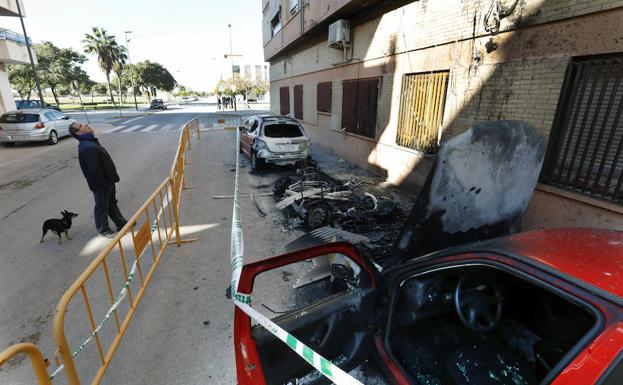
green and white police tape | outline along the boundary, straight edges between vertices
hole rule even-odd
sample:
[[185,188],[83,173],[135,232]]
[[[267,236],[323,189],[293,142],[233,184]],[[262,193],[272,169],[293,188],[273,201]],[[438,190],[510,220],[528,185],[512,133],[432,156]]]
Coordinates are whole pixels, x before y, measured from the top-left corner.
[[322,374],[337,385],[363,385],[359,381],[307,346],[252,307],[250,295],[238,292],[238,285],[244,261],[243,234],[240,217],[239,203],[240,145],[240,133],[237,129],[236,140],[236,161],[234,193],[234,200],[231,233],[231,253],[232,275],[231,285],[232,298],[235,304],[250,317],[255,320],[299,355]]

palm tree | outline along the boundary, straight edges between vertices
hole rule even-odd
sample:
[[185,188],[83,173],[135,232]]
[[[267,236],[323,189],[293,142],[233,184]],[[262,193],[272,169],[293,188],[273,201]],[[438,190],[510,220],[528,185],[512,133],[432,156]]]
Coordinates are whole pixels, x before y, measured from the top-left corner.
[[98,64],[101,70],[105,73],[109,91],[112,102],[116,106],[113,96],[110,80],[110,76],[115,60],[115,56],[119,46],[116,41],[114,36],[108,34],[106,30],[100,27],[92,27],[92,33],[85,34],[85,39],[83,39],[84,49],[86,53],[97,54],[98,58]]
[[121,45],[117,45],[113,50],[113,70],[117,76],[118,84],[118,88],[120,103],[123,104],[122,91],[122,76],[126,62],[128,57],[127,54],[127,48]]

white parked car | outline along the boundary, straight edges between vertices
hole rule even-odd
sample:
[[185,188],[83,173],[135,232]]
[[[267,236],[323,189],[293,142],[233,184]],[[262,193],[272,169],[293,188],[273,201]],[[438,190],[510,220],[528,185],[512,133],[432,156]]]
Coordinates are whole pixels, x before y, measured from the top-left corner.
[[292,165],[299,161],[311,158],[311,149],[310,140],[303,128],[297,120],[285,116],[269,115],[251,116],[240,129],[240,150],[251,159],[252,172],[258,170],[268,163],[279,165]]
[[45,141],[54,146],[58,141],[59,137],[69,136],[69,127],[74,121],[70,116],[58,111],[51,109],[23,109],[6,112],[0,116],[0,142],[7,146],[11,146],[19,142]]

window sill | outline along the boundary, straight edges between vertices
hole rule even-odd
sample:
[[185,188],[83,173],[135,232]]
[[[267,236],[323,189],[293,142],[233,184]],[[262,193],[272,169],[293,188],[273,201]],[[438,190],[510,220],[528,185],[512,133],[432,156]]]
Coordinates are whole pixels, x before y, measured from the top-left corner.
[[575,192],[556,187],[551,186],[541,183],[539,183],[536,188],[537,190],[554,195],[557,195],[568,199],[577,201],[591,206],[598,207],[605,210],[611,211],[616,213],[623,214],[623,206],[618,205],[614,203],[607,202],[597,198],[594,198]]
[[357,134],[352,133],[341,130],[333,129],[331,129],[331,131],[347,136],[349,136],[367,141],[373,143],[378,143],[378,141],[376,139]]
[[318,116],[319,115],[332,116],[332,113],[331,112],[317,111]]

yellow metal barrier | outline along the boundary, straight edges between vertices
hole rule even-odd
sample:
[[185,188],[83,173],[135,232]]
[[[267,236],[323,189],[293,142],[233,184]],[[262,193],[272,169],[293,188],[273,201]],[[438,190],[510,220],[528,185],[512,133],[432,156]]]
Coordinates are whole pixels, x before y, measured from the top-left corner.
[[28,355],[31,361],[37,380],[40,385],[51,385],[51,382],[48,376],[47,367],[47,363],[39,349],[34,345],[30,343],[21,343],[12,346],[0,353],[0,368],[2,367],[12,359],[20,354],[24,354]]
[[[17,344],[0,353],[0,366],[17,354],[24,353],[30,356],[39,385],[50,385],[52,379],[64,369],[69,385],[81,385],[80,379],[74,358],[93,341],[100,361],[99,366],[90,384],[100,384],[121,341],[168,244],[175,234],[175,242],[178,246],[197,239],[181,239],[179,225],[179,209],[182,190],[186,188],[185,167],[188,163],[188,152],[191,148],[191,139],[194,134],[199,139],[199,121],[195,118],[183,126],[171,172],[127,223],[70,287],[58,303],[53,325],[53,331],[57,349],[54,355],[57,366],[59,356],[62,364],[51,376],[47,375],[47,362],[37,347],[31,344]],[[82,297],[86,321],[91,334],[71,351],[66,332],[66,315],[76,311],[75,307],[69,308],[78,293]],[[98,290],[93,290],[98,276],[105,284]],[[109,320],[114,320],[113,332],[103,329]],[[96,317],[98,308],[108,309],[101,318]],[[111,342],[106,344],[101,335],[112,338]],[[116,273],[119,280],[110,279]],[[124,312],[120,305],[125,305],[128,309]],[[116,296],[115,289],[120,289]],[[151,254],[151,258],[144,256]]]

